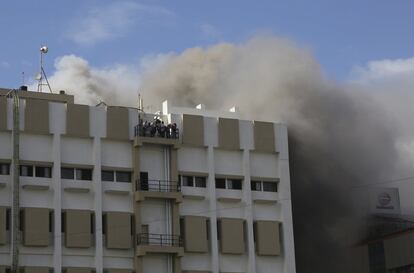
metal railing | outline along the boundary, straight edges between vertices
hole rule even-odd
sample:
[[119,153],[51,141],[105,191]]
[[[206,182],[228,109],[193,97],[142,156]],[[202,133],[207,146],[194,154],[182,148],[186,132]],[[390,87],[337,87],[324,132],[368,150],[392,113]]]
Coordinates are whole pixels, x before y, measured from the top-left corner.
[[178,128],[174,128],[174,129],[168,126],[165,126],[164,129],[160,129],[162,128],[154,125],[145,127],[143,124],[139,124],[134,127],[134,136],[148,137],[152,137],[170,139],[179,139],[179,130]]
[[179,183],[175,181],[163,180],[137,180],[136,183],[136,190],[139,191],[144,191],[163,192],[181,192],[181,187]]
[[158,234],[148,233],[141,233],[137,235],[137,245],[150,245],[163,246],[167,246],[182,247],[183,245],[183,241],[181,236],[179,235]]

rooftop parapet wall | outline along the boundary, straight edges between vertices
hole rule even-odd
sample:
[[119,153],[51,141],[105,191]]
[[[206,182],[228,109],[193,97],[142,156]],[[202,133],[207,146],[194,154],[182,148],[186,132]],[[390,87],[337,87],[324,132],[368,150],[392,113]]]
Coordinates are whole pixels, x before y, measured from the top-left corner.
[[[55,102],[59,102],[73,104],[74,102],[74,96],[72,95],[63,94],[47,93],[40,92],[26,91],[19,91],[18,93],[20,98],[23,99],[37,99],[50,101]],[[0,96],[5,96],[11,90],[9,89],[0,88]]]

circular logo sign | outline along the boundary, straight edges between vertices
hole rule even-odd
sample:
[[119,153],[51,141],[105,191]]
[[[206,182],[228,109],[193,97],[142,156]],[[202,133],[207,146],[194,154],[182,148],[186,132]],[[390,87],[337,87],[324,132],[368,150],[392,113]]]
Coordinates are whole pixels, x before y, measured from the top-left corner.
[[390,204],[391,202],[391,197],[388,193],[384,192],[378,195],[378,201],[381,206],[386,206]]

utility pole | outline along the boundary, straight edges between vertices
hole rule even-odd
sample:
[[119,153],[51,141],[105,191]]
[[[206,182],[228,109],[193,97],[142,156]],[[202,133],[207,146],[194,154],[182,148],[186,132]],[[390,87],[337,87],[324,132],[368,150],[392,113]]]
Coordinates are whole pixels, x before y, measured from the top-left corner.
[[19,178],[19,138],[20,134],[19,109],[19,99],[18,90],[14,89],[9,92],[9,96],[11,96],[13,100],[13,124],[12,133],[13,155],[12,165],[13,167],[13,193],[12,216],[12,260],[11,273],[19,273],[19,255],[20,233],[20,217],[19,194],[20,183]]

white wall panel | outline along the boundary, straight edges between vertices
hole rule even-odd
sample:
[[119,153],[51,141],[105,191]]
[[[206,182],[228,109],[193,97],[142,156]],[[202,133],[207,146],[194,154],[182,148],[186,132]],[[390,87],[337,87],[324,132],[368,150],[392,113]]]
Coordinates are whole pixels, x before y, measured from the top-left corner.
[[250,160],[251,176],[262,177],[278,178],[278,158],[276,154],[264,153],[253,153],[252,151]]
[[48,162],[52,162],[52,136],[42,135],[20,134],[20,160],[43,161]]
[[178,170],[180,171],[197,172],[207,173],[208,172],[207,165],[207,153],[206,149],[202,148],[197,148],[183,147],[178,150]]
[[92,139],[80,138],[70,138],[62,137],[61,144],[61,160],[62,164],[66,163],[75,164],[80,164],[93,165],[92,156]]
[[132,168],[132,144],[128,142],[111,141],[107,140],[102,140],[101,145],[101,164],[104,166],[131,168]]
[[215,174],[220,174],[243,175],[242,164],[242,153],[237,151],[233,151],[219,150],[216,149],[214,154],[215,168]]

